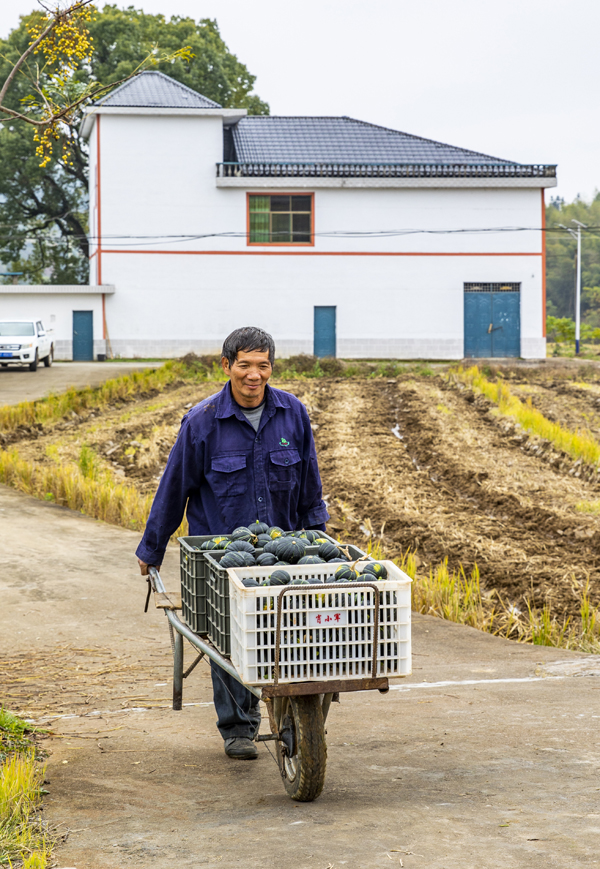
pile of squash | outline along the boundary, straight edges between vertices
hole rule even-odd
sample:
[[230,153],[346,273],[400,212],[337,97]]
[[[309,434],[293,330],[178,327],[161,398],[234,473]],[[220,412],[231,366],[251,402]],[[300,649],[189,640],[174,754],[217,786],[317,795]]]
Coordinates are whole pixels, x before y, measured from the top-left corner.
[[[276,526],[269,527],[266,523],[256,522],[248,526],[237,527],[230,535],[215,537],[202,543],[199,551],[226,551],[219,563],[221,568],[248,567],[255,566],[276,568],[293,565],[315,565],[325,563],[340,563],[334,577],[327,582],[347,582],[359,579],[386,579],[387,571],[384,565],[373,561],[361,562],[362,572],[358,573],[348,565],[351,560],[344,550],[313,530],[285,531]],[[261,585],[307,584],[321,582],[316,579],[292,579],[286,570],[275,570]],[[243,584],[254,587],[259,584],[256,580],[246,579]],[[314,551],[307,555],[308,546]]]
[[359,581],[383,580],[387,578],[387,569],[384,564],[374,561],[360,562],[361,572],[357,571],[347,564],[340,564],[336,570],[334,576],[324,580],[316,577],[292,579],[290,575],[286,570],[280,569],[276,570],[266,578],[260,582],[253,578],[246,578],[242,580],[243,585],[247,587],[292,585],[304,585],[330,583],[345,583]]

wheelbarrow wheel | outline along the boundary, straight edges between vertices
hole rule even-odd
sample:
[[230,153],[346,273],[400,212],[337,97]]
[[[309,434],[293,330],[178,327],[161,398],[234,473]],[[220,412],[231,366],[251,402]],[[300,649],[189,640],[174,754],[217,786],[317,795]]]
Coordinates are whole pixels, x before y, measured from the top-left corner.
[[285,788],[290,798],[298,801],[307,802],[315,800],[321,793],[324,785],[327,753],[321,699],[319,694],[284,698],[281,713],[281,739],[277,743],[277,751],[278,761]]

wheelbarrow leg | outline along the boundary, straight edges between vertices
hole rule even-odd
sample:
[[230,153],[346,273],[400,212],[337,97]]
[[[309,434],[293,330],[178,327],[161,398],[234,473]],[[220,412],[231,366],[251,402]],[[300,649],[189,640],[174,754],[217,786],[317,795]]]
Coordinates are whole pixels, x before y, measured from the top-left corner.
[[182,708],[183,682],[183,660],[184,656],[183,649],[183,636],[176,630],[174,638],[174,645],[173,650],[174,660],[173,683],[173,710],[180,711]]

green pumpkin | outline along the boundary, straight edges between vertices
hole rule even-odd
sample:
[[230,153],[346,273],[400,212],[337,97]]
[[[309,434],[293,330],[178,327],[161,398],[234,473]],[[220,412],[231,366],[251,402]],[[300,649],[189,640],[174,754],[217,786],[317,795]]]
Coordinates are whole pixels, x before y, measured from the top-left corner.
[[277,566],[289,566],[289,562],[281,560],[279,560],[275,562],[276,567]]
[[292,580],[289,584],[292,585],[306,585],[310,584],[309,580],[307,579],[301,578],[297,578]]
[[[216,548],[213,539],[202,542],[200,549],[201,551],[205,551],[212,550]],[[197,549],[197,546],[193,548]]]
[[284,533],[282,529],[276,526],[269,527],[267,532],[272,539],[280,538]]
[[361,575],[369,574],[380,580],[386,580],[388,573],[386,566],[376,561],[372,562],[367,562],[362,571]]
[[235,551],[254,553],[254,548],[252,544],[245,540],[237,539],[229,542],[226,548],[228,552]]
[[304,541],[293,537],[279,538],[275,553],[280,560],[284,560],[292,564],[298,563],[299,559],[305,555],[306,545]]
[[298,563],[299,565],[306,564],[320,564],[325,563],[324,560],[314,555],[307,555],[309,556],[304,556],[300,559]]
[[317,554],[326,561],[329,561],[335,558],[339,558],[341,553],[339,549],[332,543],[328,541],[323,542],[325,543],[320,544],[318,550]]
[[269,552],[264,552],[256,557],[256,566],[271,566],[275,565],[277,560],[275,555]]
[[268,577],[260,582],[260,586],[271,586],[271,581],[269,577]]
[[267,534],[260,534],[256,539],[255,546],[258,548],[263,548],[267,545],[272,542],[272,538]]
[[277,550],[278,539],[271,539],[269,543],[266,543],[263,549],[264,552],[276,554]]
[[213,538],[214,548],[217,549],[225,549],[230,540],[227,536],[217,536]]
[[234,568],[247,566],[244,557],[245,553],[233,551],[224,555],[220,562],[220,567],[225,568]]
[[243,579],[242,580],[242,584],[246,587],[258,587],[259,583],[254,578],[250,577]]
[[252,523],[248,526],[248,529],[253,535],[258,536],[262,534],[267,534],[269,531],[269,526],[265,523],[260,522],[257,520],[256,522]]
[[255,536],[251,530],[246,527],[242,526],[237,528],[233,531],[230,538],[234,541],[240,540],[249,541],[253,540]]
[[291,579],[290,575],[287,571],[283,570],[275,570],[269,577],[271,585],[285,585],[290,584]]
[[336,581],[340,581],[347,582],[353,581],[357,579],[357,573],[345,564],[341,564],[336,570],[334,576]]
[[323,538],[320,538],[320,533],[316,531],[312,530],[308,530],[304,532],[306,537],[311,544],[315,542],[320,539],[323,540]]

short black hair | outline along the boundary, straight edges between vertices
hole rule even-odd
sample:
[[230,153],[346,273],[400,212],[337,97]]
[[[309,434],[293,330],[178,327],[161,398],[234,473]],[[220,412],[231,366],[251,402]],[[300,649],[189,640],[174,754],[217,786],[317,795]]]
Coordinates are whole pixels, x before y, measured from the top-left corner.
[[275,353],[275,346],[274,341],[271,335],[265,331],[257,327],[244,327],[235,330],[227,336],[223,344],[222,351],[222,356],[228,360],[230,366],[235,362],[239,351],[249,352],[256,351],[268,351],[270,364],[273,368]]

